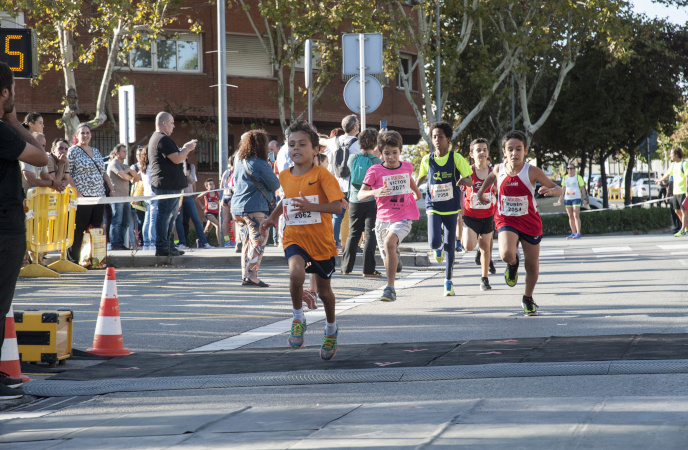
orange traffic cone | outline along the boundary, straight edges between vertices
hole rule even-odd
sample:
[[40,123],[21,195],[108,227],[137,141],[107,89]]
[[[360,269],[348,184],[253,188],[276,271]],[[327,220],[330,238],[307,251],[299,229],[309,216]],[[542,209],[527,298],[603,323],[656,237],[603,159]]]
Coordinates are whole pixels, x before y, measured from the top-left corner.
[[15,325],[13,308],[10,305],[10,310],[6,316],[5,323],[4,342],[2,346],[0,360],[0,371],[5,373],[14,378],[20,378],[25,382],[29,381],[29,377],[21,374],[21,369]]
[[124,356],[131,354],[130,350],[123,347],[123,342],[115,275],[115,269],[112,267],[108,267],[106,273],[94,338],[93,347],[85,351],[101,356],[111,357]]

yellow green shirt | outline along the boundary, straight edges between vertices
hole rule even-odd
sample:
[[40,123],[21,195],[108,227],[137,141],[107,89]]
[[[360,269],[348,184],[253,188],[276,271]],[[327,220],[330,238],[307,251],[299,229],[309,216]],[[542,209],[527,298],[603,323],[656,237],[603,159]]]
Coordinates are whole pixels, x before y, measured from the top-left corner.
[[[470,165],[463,156],[458,153],[450,150],[446,155],[439,157],[435,156],[435,161],[442,166],[446,164],[450,155],[453,155],[456,168],[462,177],[470,177],[473,173]],[[429,169],[429,163],[430,153],[422,158],[419,170],[419,179],[427,176]],[[458,213],[458,211],[441,212],[437,211],[430,211],[426,210],[427,214],[449,215]]]

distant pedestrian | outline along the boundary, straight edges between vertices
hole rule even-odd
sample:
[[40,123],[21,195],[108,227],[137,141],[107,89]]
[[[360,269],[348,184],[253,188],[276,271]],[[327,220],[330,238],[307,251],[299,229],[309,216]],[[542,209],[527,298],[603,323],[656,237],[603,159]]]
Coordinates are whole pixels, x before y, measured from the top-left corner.
[[[156,237],[155,228],[155,224],[157,217],[157,200],[147,200],[145,205],[146,209],[142,228],[143,240],[144,245],[143,250],[148,251],[155,250]],[[147,146],[143,146],[139,163],[142,183],[144,190],[143,195],[147,197],[155,196],[150,183],[150,175],[148,159],[148,153]]]
[[[127,148],[126,144],[117,144],[110,154],[110,160],[107,166],[107,174],[111,181],[114,188],[114,197],[127,197],[130,193],[130,181],[137,182],[140,178],[139,174],[133,170],[124,163],[127,156]],[[129,200],[110,204],[112,215],[112,220],[110,224],[110,241],[112,250],[125,250],[129,249],[124,245],[124,238],[128,233],[131,216],[131,205]]]
[[222,210],[222,228],[224,239],[224,248],[233,248],[236,244],[234,220],[232,220],[231,207],[233,176],[233,157],[228,157],[228,167],[222,175],[220,182],[220,188],[223,189],[222,194],[222,202],[221,206]]
[[686,189],[688,185],[686,179],[688,176],[688,161],[683,159],[683,150],[679,147],[674,147],[671,151],[672,164],[666,174],[658,180],[655,181],[656,184],[660,184],[666,179],[673,176],[673,195],[671,203],[673,209],[681,222],[681,229],[674,234],[675,237],[679,237],[688,236],[688,215],[682,204],[686,196]]
[[195,184],[198,180],[195,165],[191,164],[187,161],[184,162],[184,170],[187,180],[187,186],[183,191],[185,195],[182,197],[180,210],[175,223],[175,227],[179,240],[179,244],[178,248],[182,250],[189,248],[192,243],[188,242],[189,220],[192,222],[198,239],[198,248],[211,248],[203,231],[203,228],[193,196],[187,194],[192,194],[195,190]]
[[242,284],[263,287],[269,286],[258,278],[258,272],[267,240],[267,230],[261,231],[260,226],[271,213],[270,205],[275,201],[274,193],[280,186],[279,180],[272,170],[268,162],[268,136],[264,130],[251,130],[241,140],[234,173],[234,193],[232,197],[231,211],[239,225],[239,234],[242,244]]
[[558,201],[553,205],[560,206],[563,198],[568,217],[571,230],[571,235],[567,239],[581,239],[581,222],[580,213],[581,205],[585,206],[589,202],[587,189],[584,189],[585,183],[582,177],[576,171],[576,166],[572,163],[567,163],[567,174],[563,179],[561,185],[564,190]]
[[[220,203],[221,195],[217,192],[209,192],[196,196],[196,201],[203,209],[206,220],[206,224],[203,230],[196,230],[200,237],[203,233],[206,242],[201,246],[204,248],[213,248],[207,241],[207,236],[211,228],[214,227],[216,232],[216,236],[219,244],[223,243],[222,235],[220,231],[219,217]],[[215,191],[215,184],[213,179],[207,179],[204,184],[206,191]]]
[[[189,141],[180,150],[170,137],[175,127],[174,119],[172,115],[166,112],[160,112],[156,117],[156,130],[150,138],[148,146],[148,154],[150,165],[150,173],[152,190],[157,196],[181,194],[187,183],[182,164],[196,147],[197,143],[196,139]],[[176,216],[180,203],[180,197],[158,199],[158,213],[156,223],[156,256],[178,256],[184,254],[173,245],[173,234]]]

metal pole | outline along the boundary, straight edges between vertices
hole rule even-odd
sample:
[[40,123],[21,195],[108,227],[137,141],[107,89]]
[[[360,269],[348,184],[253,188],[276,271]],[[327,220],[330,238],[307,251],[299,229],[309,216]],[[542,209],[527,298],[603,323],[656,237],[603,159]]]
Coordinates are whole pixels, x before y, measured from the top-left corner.
[[[226,63],[226,36],[225,13],[225,0],[218,0],[217,5],[218,55],[218,132],[219,168],[218,180],[221,180],[224,172],[227,168],[228,152],[227,86]],[[220,214],[220,225],[222,223],[224,213],[221,207]],[[218,245],[223,246],[224,244],[218,235]],[[220,226],[220,231],[219,235],[222,235],[222,227]]]
[[365,40],[365,35],[361,33],[359,36],[359,75],[360,79],[359,83],[360,89],[361,115],[361,130],[366,129],[366,114],[365,91],[366,84],[365,75]]
[[437,48],[436,65],[436,117],[437,121],[441,121],[442,116],[441,101],[441,88],[440,65],[440,45],[441,47],[440,38],[440,0],[437,0],[436,13],[436,44]]
[[124,102],[127,107],[124,110],[124,121],[125,125],[124,128],[124,132],[125,138],[124,143],[126,146],[127,151],[124,164],[128,166],[129,164],[129,107],[128,109],[129,102],[128,95],[128,91],[124,91]]
[[511,126],[512,131],[515,130],[515,88],[514,77],[512,73],[511,78],[511,87],[512,91],[511,100],[511,108],[512,124],[512,128]]
[[313,125],[312,106],[313,108],[312,95],[312,42],[309,38],[306,42],[305,53],[305,81],[306,87],[308,91],[308,122]]

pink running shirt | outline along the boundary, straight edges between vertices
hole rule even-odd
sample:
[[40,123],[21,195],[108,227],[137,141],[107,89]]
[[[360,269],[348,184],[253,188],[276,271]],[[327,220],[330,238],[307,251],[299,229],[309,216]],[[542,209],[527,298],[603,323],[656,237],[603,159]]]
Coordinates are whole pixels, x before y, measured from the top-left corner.
[[401,167],[394,169],[385,168],[382,164],[376,164],[370,167],[367,171],[363,183],[371,187],[371,189],[378,189],[386,182],[388,187],[400,193],[385,197],[376,197],[377,213],[376,222],[395,222],[407,219],[414,220],[419,220],[419,211],[413,193],[410,188],[410,180],[412,179],[413,165],[409,162],[401,162]]

